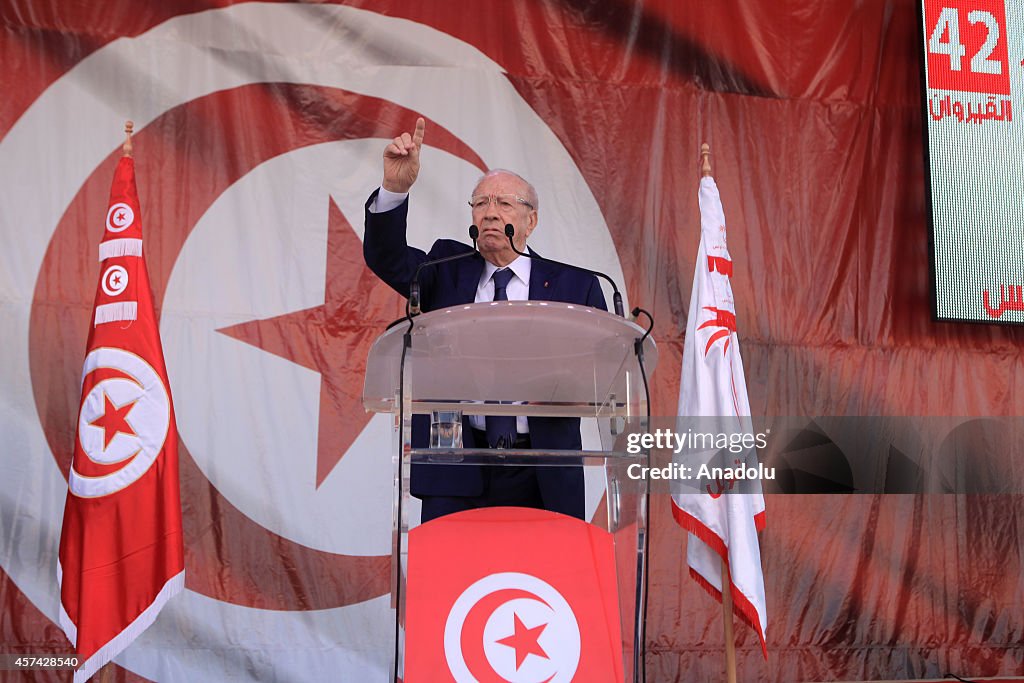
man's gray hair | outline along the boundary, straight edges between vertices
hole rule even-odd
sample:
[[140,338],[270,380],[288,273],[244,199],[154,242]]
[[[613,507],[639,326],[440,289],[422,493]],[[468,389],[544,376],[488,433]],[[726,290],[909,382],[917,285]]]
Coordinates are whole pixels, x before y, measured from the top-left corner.
[[479,178],[474,188],[478,187],[486,179],[494,176],[503,175],[507,175],[512,176],[520,180],[526,186],[526,196],[524,197],[530,204],[534,210],[539,210],[539,199],[535,188],[525,178],[511,170],[499,168],[495,168],[488,171]]

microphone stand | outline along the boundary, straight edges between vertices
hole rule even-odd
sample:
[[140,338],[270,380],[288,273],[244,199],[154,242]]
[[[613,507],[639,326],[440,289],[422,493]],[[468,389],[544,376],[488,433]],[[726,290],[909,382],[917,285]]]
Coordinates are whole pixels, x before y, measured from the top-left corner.
[[[405,421],[405,368],[408,352],[412,345],[411,333],[414,326],[414,316],[420,315],[420,291],[419,278],[421,270],[425,267],[468,257],[478,253],[476,245],[479,234],[479,228],[475,225],[470,225],[469,234],[473,242],[473,251],[448,257],[423,262],[417,268],[410,283],[409,297],[407,301],[405,318],[400,318],[389,325],[388,329],[403,320],[408,321],[408,326],[403,334],[403,342],[399,368],[399,426],[404,430]],[[396,614],[395,629],[395,662],[399,660],[399,640],[400,618]],[[400,525],[403,519],[402,495],[398,495],[396,514]],[[401,580],[396,583],[396,594],[394,598],[397,604],[401,604]],[[400,475],[403,467],[400,461],[399,469]],[[404,432],[402,437],[404,443]]]

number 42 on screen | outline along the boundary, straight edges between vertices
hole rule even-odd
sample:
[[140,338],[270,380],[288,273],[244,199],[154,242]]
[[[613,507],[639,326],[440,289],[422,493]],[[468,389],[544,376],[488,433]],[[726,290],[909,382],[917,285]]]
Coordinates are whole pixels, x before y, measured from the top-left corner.
[[1008,41],[1004,0],[925,0],[925,26],[927,41],[928,86],[932,88],[1010,96],[1010,83],[1007,45]]

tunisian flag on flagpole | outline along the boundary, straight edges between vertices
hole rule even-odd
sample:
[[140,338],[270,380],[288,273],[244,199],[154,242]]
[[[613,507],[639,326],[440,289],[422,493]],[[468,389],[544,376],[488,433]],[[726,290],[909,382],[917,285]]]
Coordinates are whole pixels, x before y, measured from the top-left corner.
[[155,619],[165,602],[184,587],[184,559],[175,420],[146,267],[142,255],[142,221],[129,142],[115,172],[99,255],[101,271],[83,369],[80,409],[59,550],[58,577],[61,593],[60,624],[81,658],[73,682],[85,681],[130,644]]
[[[701,238],[695,269],[684,347],[678,415],[682,418],[711,417],[731,431],[751,432],[750,410],[736,327],[734,301],[731,286],[732,262],[727,249],[724,212],[717,186],[706,163],[699,191]],[[765,510],[760,481],[744,482],[750,493],[723,493],[726,487],[721,486],[698,493],[674,494],[672,498],[674,518],[689,532],[687,559],[691,576],[717,600],[722,601],[722,561],[729,568],[734,613],[757,632],[766,658],[765,630],[767,625],[765,593],[757,532],[765,527]]]

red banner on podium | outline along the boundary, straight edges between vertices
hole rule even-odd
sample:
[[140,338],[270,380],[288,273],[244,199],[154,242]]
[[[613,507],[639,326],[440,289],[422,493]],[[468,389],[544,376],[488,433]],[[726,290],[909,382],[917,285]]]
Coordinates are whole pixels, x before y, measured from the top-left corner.
[[438,676],[447,671],[450,680],[487,683],[502,681],[622,681],[622,643],[612,534],[575,518],[541,510],[505,507],[474,510],[442,517],[410,531],[407,591],[405,681],[444,680]]

